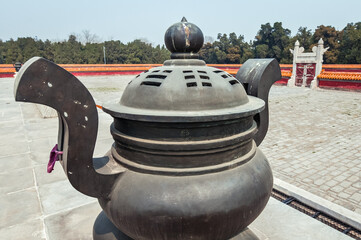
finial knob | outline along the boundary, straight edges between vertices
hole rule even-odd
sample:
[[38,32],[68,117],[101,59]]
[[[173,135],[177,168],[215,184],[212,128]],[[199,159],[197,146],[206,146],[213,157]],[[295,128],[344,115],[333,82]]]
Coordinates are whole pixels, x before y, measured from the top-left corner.
[[165,44],[168,50],[172,52],[171,59],[179,58],[183,59],[198,58],[197,52],[200,50],[203,45],[204,39],[203,34],[199,27],[192,23],[187,22],[186,18],[184,16],[180,22],[174,24],[168,28],[165,34]]

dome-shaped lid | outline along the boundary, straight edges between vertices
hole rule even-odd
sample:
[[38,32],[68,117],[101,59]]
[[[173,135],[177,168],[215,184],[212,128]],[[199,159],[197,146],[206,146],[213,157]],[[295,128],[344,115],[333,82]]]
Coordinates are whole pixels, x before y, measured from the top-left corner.
[[128,118],[136,120],[159,121],[213,121],[251,115],[261,111],[264,105],[262,100],[252,97],[247,96],[242,84],[231,75],[219,69],[206,66],[205,62],[194,58],[199,58],[197,53],[203,44],[203,34],[197,26],[187,22],[183,17],[182,22],[174,24],[166,31],[165,40],[167,48],[172,52],[171,59],[164,62],[163,66],[154,68],[139,75],[130,82],[124,92],[119,103],[106,106],[102,109],[115,117],[119,117]]

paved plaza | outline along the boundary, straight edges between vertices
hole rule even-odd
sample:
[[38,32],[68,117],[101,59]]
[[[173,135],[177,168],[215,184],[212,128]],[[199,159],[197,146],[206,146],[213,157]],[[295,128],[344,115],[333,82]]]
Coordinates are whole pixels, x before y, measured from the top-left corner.
[[[282,86],[273,86],[270,95],[270,126],[268,134],[260,147],[271,163],[275,177],[353,211],[361,215],[361,93],[329,90],[313,90],[302,88],[290,88]],[[15,102],[13,95],[13,78],[2,78],[0,93],[0,234],[8,239],[91,239],[91,227],[100,209],[96,199],[85,196],[73,189],[67,180],[59,163],[55,165],[55,169],[50,175],[45,172],[50,151],[57,141],[57,118],[43,118],[39,108],[33,104]],[[272,223],[278,221],[281,229],[289,225],[301,229],[318,229],[312,239],[346,239],[346,236],[287,206],[282,207],[280,203],[272,198],[262,215],[251,225],[251,229],[257,231]],[[107,101],[119,99],[127,83],[134,76],[109,76],[105,77],[81,77],[80,79],[91,92],[97,104],[101,105]],[[94,156],[102,156],[110,147],[113,141],[110,134],[109,127],[113,119],[99,109],[99,132]],[[268,235],[262,239],[296,239],[288,229],[288,235],[279,231],[258,233]],[[286,217],[297,214],[298,222],[292,222]],[[280,209],[277,214],[271,211],[275,208]],[[329,233],[333,238],[327,237]]]
[[268,134],[260,147],[271,162],[273,172],[275,177],[358,213],[361,214],[361,93],[320,89],[316,90],[305,88],[293,88],[274,86],[271,91],[270,98],[270,126]]

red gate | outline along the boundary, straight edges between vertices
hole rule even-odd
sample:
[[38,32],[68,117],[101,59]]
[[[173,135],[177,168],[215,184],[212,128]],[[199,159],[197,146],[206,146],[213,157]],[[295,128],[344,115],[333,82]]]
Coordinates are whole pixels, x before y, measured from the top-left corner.
[[310,86],[311,82],[314,78],[315,77],[316,63],[297,63],[296,66],[296,75],[295,84],[296,86],[300,86],[304,85],[306,86]]

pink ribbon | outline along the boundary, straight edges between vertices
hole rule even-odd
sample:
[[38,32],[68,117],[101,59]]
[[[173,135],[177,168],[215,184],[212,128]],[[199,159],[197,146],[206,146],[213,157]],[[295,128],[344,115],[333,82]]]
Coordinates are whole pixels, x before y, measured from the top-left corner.
[[63,154],[63,152],[62,151],[58,151],[58,145],[56,144],[52,150],[51,149],[50,156],[47,168],[47,172],[50,173],[52,172],[54,168],[55,162],[59,160],[58,157],[58,156]]

